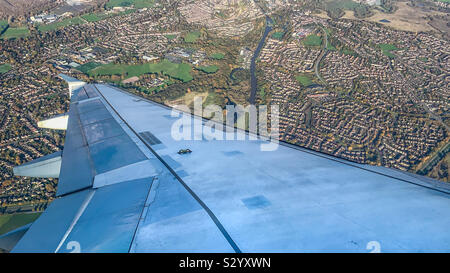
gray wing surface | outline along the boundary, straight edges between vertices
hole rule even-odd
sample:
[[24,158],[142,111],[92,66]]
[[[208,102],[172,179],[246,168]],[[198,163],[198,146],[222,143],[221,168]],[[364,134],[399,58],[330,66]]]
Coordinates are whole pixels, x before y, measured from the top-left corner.
[[[261,151],[260,146],[268,141],[262,139],[238,141],[228,140],[174,140],[171,134],[172,127],[177,118],[172,116],[172,109],[137,97],[117,88],[103,84],[87,84],[73,91],[56,198],[38,220],[34,222],[12,252],[267,252],[368,252],[374,243],[380,246],[382,252],[448,252],[450,248],[450,209],[449,187],[437,181],[385,168],[361,165],[285,144],[280,145],[276,151]],[[178,154],[178,150],[188,148],[193,152],[188,154]],[[190,116],[202,124],[203,128],[208,125],[198,117]]]

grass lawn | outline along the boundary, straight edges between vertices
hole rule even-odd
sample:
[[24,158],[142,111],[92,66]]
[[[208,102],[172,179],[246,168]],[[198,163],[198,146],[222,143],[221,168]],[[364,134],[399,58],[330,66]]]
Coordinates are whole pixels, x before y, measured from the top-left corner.
[[190,32],[186,34],[185,33],[184,40],[184,41],[188,43],[192,43],[196,42],[196,40],[200,37],[201,33],[198,31],[192,31],[194,32]]
[[276,32],[272,34],[271,37],[275,39],[281,40],[283,37],[284,36],[284,32]]
[[174,34],[169,34],[164,36],[166,37],[166,38],[170,40],[172,40],[176,38],[178,36]]
[[391,58],[393,58],[396,56],[390,52],[393,51],[398,50],[398,49],[395,45],[389,44],[379,44],[378,46],[382,51],[383,54]]
[[3,30],[8,26],[8,22],[5,20],[0,20],[0,32],[1,34]]
[[152,7],[154,4],[154,0],[109,0],[106,4],[106,8],[121,7],[129,7],[134,6],[134,7],[139,9],[141,8],[145,8]]
[[345,49],[341,50],[342,53],[346,55],[356,55],[356,53],[352,50],[344,48]]
[[328,42],[327,46],[327,50],[333,51],[337,49],[329,42]]
[[38,30],[42,32],[46,32],[54,30],[71,25],[84,24],[85,22],[79,17],[73,17],[75,18],[70,18],[60,21],[48,24],[41,24],[38,26]]
[[113,14],[97,13],[91,13],[80,16],[88,22],[96,22],[107,18],[113,16]]
[[209,74],[217,72],[219,70],[218,66],[214,65],[209,65],[211,66],[202,66],[196,67],[196,69],[204,72]]
[[302,86],[307,87],[311,85],[312,83],[311,79],[308,76],[304,75],[299,75],[295,77],[296,79]]
[[303,40],[303,44],[306,46],[320,46],[322,42],[322,38],[314,34],[310,34]]
[[94,22],[99,21],[105,18],[105,16],[103,16],[100,14],[93,13],[89,13],[89,14],[82,15],[81,17],[87,21],[90,22]]
[[220,60],[224,58],[225,54],[218,52],[217,53],[213,53],[210,57],[213,59]]
[[351,0],[335,0],[328,2],[326,5],[327,9],[334,8],[339,8],[347,10],[352,10],[358,7],[359,7],[359,3],[356,2]]
[[108,13],[110,14],[102,13],[91,13],[80,16],[85,20],[89,22],[95,22],[103,20],[111,17],[123,15],[131,13],[135,11],[135,9],[129,9],[127,10],[122,12],[116,13]]
[[114,64],[110,64],[102,65],[91,70],[87,74],[91,76],[118,75],[126,75],[127,77],[138,76],[149,73],[160,73],[182,81],[187,82],[193,79],[192,75],[190,73],[192,68],[190,64],[186,64],[182,63],[181,64],[173,63],[167,60],[164,60],[158,63],[149,63],[134,65]]
[[0,67],[0,73],[4,73],[8,72],[12,68],[10,64],[1,64]]
[[36,220],[41,214],[42,213],[20,213],[18,214],[10,214],[0,215],[0,235],[3,234],[30,223]]
[[8,39],[17,38],[26,37],[30,35],[30,33],[27,27],[22,27],[12,28],[10,27],[3,33],[1,37],[4,39]]
[[91,70],[99,66],[101,66],[101,64],[99,63],[93,62],[89,62],[84,64],[76,68],[78,70],[86,74]]

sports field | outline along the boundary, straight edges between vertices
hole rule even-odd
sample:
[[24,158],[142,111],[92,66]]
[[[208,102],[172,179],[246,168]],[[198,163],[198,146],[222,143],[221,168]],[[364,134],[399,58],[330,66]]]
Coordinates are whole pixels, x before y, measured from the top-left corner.
[[30,33],[27,27],[19,27],[13,28],[9,27],[1,36],[1,38],[5,39],[9,39],[16,38],[26,37],[30,35]]
[[148,63],[135,65],[115,64],[110,64],[102,65],[94,69],[90,70],[87,74],[90,76],[121,75],[125,75],[128,77],[138,76],[149,73],[160,73],[182,81],[187,82],[193,79],[192,75],[190,73],[192,69],[191,64],[177,63],[173,63],[167,60],[164,60],[158,63]]
[[109,0],[106,4],[106,8],[121,7],[130,7],[132,6],[139,9],[141,8],[145,8],[152,7],[154,4],[154,0]]
[[58,29],[59,28],[60,28],[72,25],[83,24],[85,23],[85,21],[79,17],[75,17],[73,18],[69,18],[61,21],[48,24],[42,24],[38,26],[38,30],[42,32],[46,32]]
[[88,74],[89,71],[97,67],[101,66],[101,64],[99,63],[93,62],[90,62],[86,63],[76,68],[78,70],[86,74]]
[[102,13],[88,13],[90,14],[85,14],[81,16],[84,19],[89,22],[96,22],[102,20],[111,16],[111,15],[106,14]]

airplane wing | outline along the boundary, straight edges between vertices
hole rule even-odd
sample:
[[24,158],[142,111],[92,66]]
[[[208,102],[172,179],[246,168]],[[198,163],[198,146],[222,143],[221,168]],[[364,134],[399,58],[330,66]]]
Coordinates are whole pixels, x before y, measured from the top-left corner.
[[[177,118],[171,114],[174,109],[140,98],[107,84],[86,84],[64,75],[72,94],[68,119],[42,123],[59,128],[67,128],[63,152],[14,168],[18,175],[59,177],[57,197],[16,244],[11,252],[368,252],[374,245],[383,252],[450,252],[450,197],[450,187],[439,181],[408,173],[381,167],[361,165],[284,143],[274,151],[262,151],[259,146],[268,141],[264,139],[236,141],[200,138],[200,140],[175,140],[170,133]],[[190,116],[204,127],[208,125],[201,118]],[[178,153],[188,149],[192,152]]]

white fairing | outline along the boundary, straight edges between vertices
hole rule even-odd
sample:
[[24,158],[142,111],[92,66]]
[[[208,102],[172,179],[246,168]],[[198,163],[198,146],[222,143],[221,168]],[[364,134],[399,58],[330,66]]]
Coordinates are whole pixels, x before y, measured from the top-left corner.
[[38,122],[38,127],[41,128],[53,129],[60,130],[65,130],[67,129],[68,119],[69,116],[67,114],[63,114],[65,115],[62,115]]
[[19,176],[33,177],[46,178],[58,178],[60,173],[61,163],[61,153],[60,151],[37,159],[22,165],[13,168],[14,175]]

